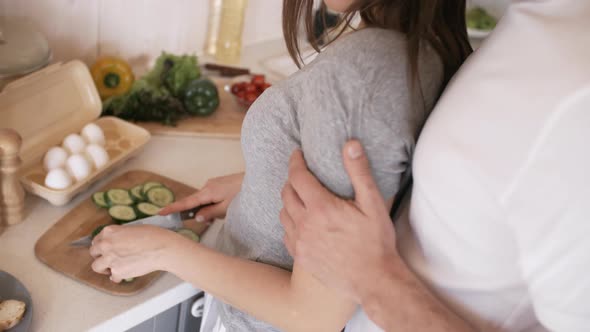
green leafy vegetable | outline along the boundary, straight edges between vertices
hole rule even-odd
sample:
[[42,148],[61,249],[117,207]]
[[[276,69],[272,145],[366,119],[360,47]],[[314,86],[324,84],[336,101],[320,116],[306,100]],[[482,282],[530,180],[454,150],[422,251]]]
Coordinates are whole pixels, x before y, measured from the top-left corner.
[[[200,71],[196,56],[185,55],[179,56],[163,52],[156,61],[154,68],[143,77],[134,82],[129,92],[123,95],[112,97],[104,102],[102,115],[111,115],[133,121],[157,121],[167,125],[174,126],[180,118],[191,116],[193,112],[187,110],[188,106],[184,101],[186,88],[194,81],[200,79]],[[219,104],[219,99],[216,93],[217,105]]]
[[178,97],[182,94],[184,87],[192,80],[200,78],[201,75],[196,56],[183,55],[179,56],[163,52],[158,58],[153,69],[148,73],[144,77],[149,84],[158,87],[164,86],[173,96]]
[[103,106],[103,115],[113,115],[127,120],[138,121],[158,121],[167,125],[175,125],[178,120],[183,117],[186,113],[182,104],[179,100],[171,95],[165,88],[152,85],[145,79],[141,79],[135,81],[131,89],[127,94],[110,98],[106,100]]
[[467,12],[466,17],[466,23],[469,28],[488,31],[494,29],[495,25],[496,27],[497,20],[492,16],[484,9],[480,7],[474,7]]

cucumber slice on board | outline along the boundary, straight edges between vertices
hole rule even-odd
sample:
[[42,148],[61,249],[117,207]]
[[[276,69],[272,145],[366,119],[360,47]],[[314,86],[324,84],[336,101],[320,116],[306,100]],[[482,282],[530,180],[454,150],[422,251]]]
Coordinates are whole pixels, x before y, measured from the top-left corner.
[[134,202],[128,190],[122,189],[110,189],[112,190],[108,190],[105,194],[106,198],[106,202],[111,206],[116,205],[132,205]]
[[93,239],[106,227],[110,225],[111,224],[105,224],[98,226],[91,234],[91,238]]
[[101,208],[108,208],[109,206],[105,199],[105,193],[103,192],[97,192],[92,195],[92,199],[95,204],[96,205]]
[[183,229],[185,228],[177,230],[177,233],[182,235],[196,242],[200,242],[200,238],[196,233],[189,229]]
[[138,216],[144,218],[142,217],[147,217],[152,216],[157,214],[161,208],[151,203],[145,202],[141,202],[136,205],[136,208]]
[[144,197],[142,192],[143,186],[144,185],[138,185],[136,186],[135,186],[130,189],[130,193],[135,202],[142,202],[144,201]]
[[137,215],[134,208],[130,206],[124,205],[114,205],[109,208],[108,212],[114,221],[120,224],[128,223],[137,219]]
[[145,198],[148,191],[151,189],[155,187],[165,187],[162,183],[153,181],[151,182],[147,182],[143,184],[142,189],[142,193],[144,197]]
[[174,193],[169,189],[165,187],[153,187],[147,191],[146,194],[147,201],[155,205],[160,207],[164,207],[170,203],[174,202],[175,198]]

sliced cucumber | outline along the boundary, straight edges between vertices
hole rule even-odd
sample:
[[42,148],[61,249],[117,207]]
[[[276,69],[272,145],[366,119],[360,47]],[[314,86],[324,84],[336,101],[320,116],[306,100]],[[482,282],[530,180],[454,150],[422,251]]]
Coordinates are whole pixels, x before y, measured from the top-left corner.
[[199,242],[200,240],[200,238],[196,233],[189,229],[183,229],[185,228],[177,230],[177,233],[182,235],[190,239],[195,242]]
[[114,205],[109,208],[108,212],[114,221],[120,224],[128,223],[137,219],[137,215],[133,207],[125,205]]
[[105,193],[103,192],[97,192],[92,195],[92,199],[95,204],[96,205],[101,208],[108,208],[109,206],[106,201],[105,198]]
[[136,204],[136,207],[137,213],[139,217],[147,217],[152,216],[158,214],[158,213],[161,208],[151,203],[143,202]]
[[174,202],[175,198],[174,193],[169,189],[165,187],[153,187],[147,191],[146,194],[147,201],[155,205],[160,207],[164,207],[173,202]]
[[146,195],[149,190],[155,187],[164,187],[164,185],[162,183],[153,181],[151,182],[147,182],[143,184],[142,189],[142,193],[145,199],[145,197],[147,197]]
[[144,201],[144,197],[142,192],[143,186],[144,185],[137,185],[130,189],[130,193],[135,202],[140,202]]
[[105,195],[106,197],[106,202],[110,205],[108,206],[119,205],[126,205],[128,206],[133,204],[134,202],[128,190],[122,189],[112,189],[107,191]]
[[123,280],[123,281],[128,283],[133,282],[135,278],[131,277],[133,278],[127,278]]
[[91,236],[92,239],[98,235],[105,227],[109,226],[109,224],[99,225],[92,233]]

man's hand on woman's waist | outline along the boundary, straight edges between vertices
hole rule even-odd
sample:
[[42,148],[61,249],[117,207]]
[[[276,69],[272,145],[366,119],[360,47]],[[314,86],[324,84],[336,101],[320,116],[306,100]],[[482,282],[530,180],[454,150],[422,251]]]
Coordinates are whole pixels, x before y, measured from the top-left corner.
[[302,152],[298,150],[294,152],[290,160],[289,177],[282,194],[284,206],[280,216],[285,232],[284,242],[297,263],[301,265],[327,285],[349,296],[361,305],[371,320],[386,330],[437,331],[472,331],[471,327],[436,298],[409,269],[396,250],[395,231],[385,202],[371,174],[368,160],[360,143],[354,140],[349,142],[343,147],[344,163],[355,191],[355,201],[341,199],[327,190],[308,170]]
[[360,144],[356,141],[346,146],[344,162],[356,192],[357,201],[343,200],[335,196],[319,183],[317,179],[308,171],[301,151],[295,151],[290,159],[289,180],[283,190],[282,196],[285,208],[281,211],[281,220],[286,230],[285,242],[292,256],[306,268],[325,283],[338,289],[360,303],[365,286],[375,281],[373,276],[367,274],[390,264],[397,254],[395,247],[395,232],[389,217],[386,205],[371,175],[367,159]]

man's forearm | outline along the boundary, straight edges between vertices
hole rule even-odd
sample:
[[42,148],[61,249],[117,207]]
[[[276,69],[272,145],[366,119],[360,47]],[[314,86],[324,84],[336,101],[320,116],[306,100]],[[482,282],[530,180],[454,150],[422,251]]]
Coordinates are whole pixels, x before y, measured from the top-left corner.
[[400,257],[396,257],[393,264],[388,264],[383,271],[376,272],[375,282],[367,285],[360,295],[362,306],[370,319],[386,331],[443,332],[471,332],[475,331],[469,324],[441,302],[417,277],[408,267]]

